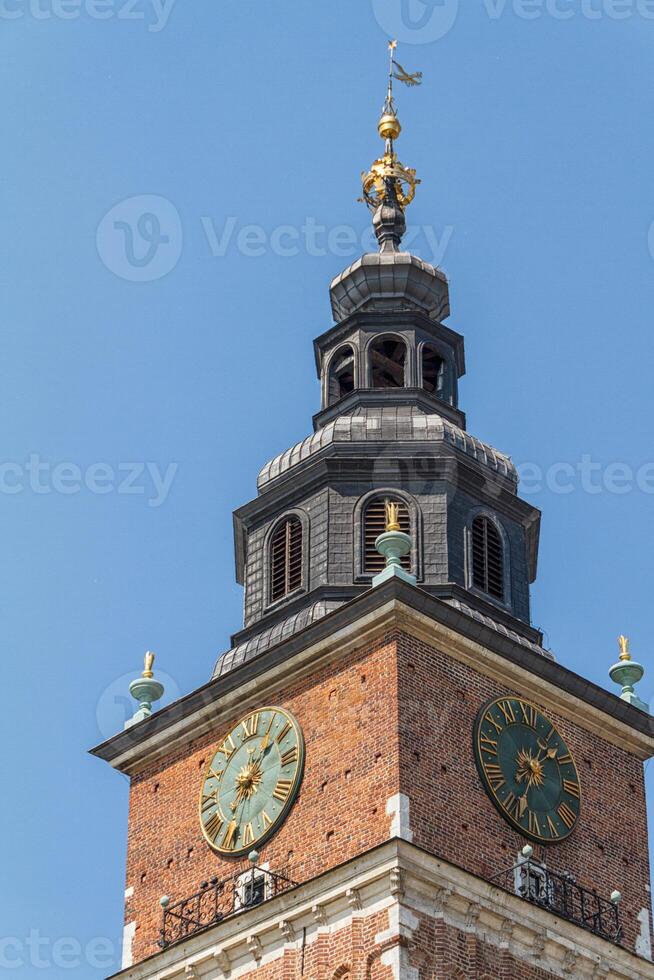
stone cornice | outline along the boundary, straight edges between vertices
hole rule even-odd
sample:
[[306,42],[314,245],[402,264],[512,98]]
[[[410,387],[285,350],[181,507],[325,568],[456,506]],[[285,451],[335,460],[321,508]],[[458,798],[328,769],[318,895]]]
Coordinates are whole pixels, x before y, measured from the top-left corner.
[[341,415],[351,414],[358,406],[378,406],[391,407],[415,405],[428,414],[441,415],[458,427],[465,431],[466,427],[466,417],[463,412],[420,388],[375,389],[359,387],[331,405],[315,414],[312,421],[315,432]]
[[376,944],[403,944],[409,947],[420,917],[437,918],[487,944],[506,950],[518,960],[559,977],[589,978],[608,975],[623,980],[654,978],[653,964],[531,904],[403,840],[395,838],[255,908],[229,918],[207,930],[114,975],[122,980],[176,980],[190,976],[200,978],[228,976],[234,979],[283,956],[285,947],[311,946],[322,931],[334,932],[349,925],[353,917],[366,917],[385,909],[406,909],[413,915],[388,915],[398,925],[375,937]]
[[314,671],[324,662],[334,663],[354,649],[395,629],[403,630],[514,690],[644,760],[654,754],[654,728],[652,718],[589,681],[468,616],[439,599],[396,579],[373,589],[228,674],[209,683],[93,749],[92,753],[132,776],[157,759],[168,755],[179,745],[220,727],[235,711],[244,711]]

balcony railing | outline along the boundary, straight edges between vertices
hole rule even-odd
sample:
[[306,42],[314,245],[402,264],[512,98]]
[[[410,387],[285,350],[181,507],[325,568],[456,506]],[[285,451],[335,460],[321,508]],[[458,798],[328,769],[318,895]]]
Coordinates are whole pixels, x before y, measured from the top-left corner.
[[590,931],[596,935],[615,944],[620,944],[622,937],[618,904],[600,897],[597,893],[578,885],[572,876],[553,872],[532,861],[527,860],[493,877],[491,881],[509,893],[516,894],[525,900]]
[[159,946],[164,949],[216,924],[227,918],[257,906],[294,887],[298,884],[281,873],[275,873],[256,867],[222,880],[215,878],[203,883],[197,893],[174,904],[163,902],[163,922],[160,934]]

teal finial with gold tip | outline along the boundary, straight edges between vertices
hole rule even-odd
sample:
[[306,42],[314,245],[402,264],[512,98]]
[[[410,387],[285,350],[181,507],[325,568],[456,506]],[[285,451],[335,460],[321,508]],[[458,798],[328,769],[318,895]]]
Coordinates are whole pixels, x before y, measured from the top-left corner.
[[412,543],[410,535],[402,532],[399,520],[399,504],[388,500],[385,502],[386,522],[386,531],[375,540],[375,548],[386,559],[386,566],[383,571],[373,578],[372,585],[375,587],[392,578],[398,578],[413,585],[417,584],[417,578],[402,568],[401,559],[410,553]]
[[642,678],[645,672],[644,667],[632,659],[630,651],[629,639],[622,634],[618,639],[620,654],[619,661],[610,668],[609,675],[614,682],[622,687],[621,698],[637,708],[649,714],[650,709],[648,704],[641,700],[635,691],[635,686]]
[[128,728],[152,715],[153,711],[152,707],[153,703],[161,698],[164,692],[164,685],[154,678],[153,667],[155,656],[154,652],[148,651],[144,658],[144,669],[141,676],[130,683],[129,688],[130,694],[138,703],[138,708],[132,718],[125,723],[125,728]]

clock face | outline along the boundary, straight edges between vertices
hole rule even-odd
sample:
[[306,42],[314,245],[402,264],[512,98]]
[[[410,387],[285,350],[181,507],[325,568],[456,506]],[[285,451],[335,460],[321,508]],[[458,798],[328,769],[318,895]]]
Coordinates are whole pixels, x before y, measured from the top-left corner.
[[293,804],[302,779],[304,760],[304,741],[300,727],[292,715],[278,707],[266,707],[247,714],[221,739],[207,771],[202,787],[200,805],[200,820],[203,833],[210,846],[223,855],[242,856],[261,844],[279,829]]
[[515,696],[491,701],[482,707],[475,723],[474,744],[477,767],[486,790],[502,816],[522,834],[540,843],[558,843],[572,834],[579,818],[581,793],[578,774],[572,754],[554,726],[534,705]]

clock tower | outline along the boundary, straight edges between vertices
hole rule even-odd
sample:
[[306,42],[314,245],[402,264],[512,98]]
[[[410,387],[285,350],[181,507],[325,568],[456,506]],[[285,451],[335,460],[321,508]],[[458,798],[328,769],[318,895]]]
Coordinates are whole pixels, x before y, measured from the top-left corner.
[[651,977],[651,901],[643,764],[654,752],[651,717],[633,689],[643,672],[621,637],[621,661],[610,670],[623,695],[610,694],[557,662],[530,621],[529,587],[536,574],[540,514],[519,496],[517,473],[509,457],[468,433],[457,384],[465,369],[463,337],[449,325],[449,289],[443,273],[401,248],[406,212],[420,181],[396,156],[400,128],[391,81],[419,82],[392,60],[391,79],[378,129],[385,148],[362,181],[380,249],[358,259],[331,282],[333,325],[313,343],[323,399],[310,436],[265,464],[258,476],[257,495],[234,514],[236,574],[245,591],[244,623],[204,686],[153,714],[152,703],[162,694],[148,654],[144,675],[131,686],[140,708],[127,728],[92,751],[131,779],[122,980],[261,977],[265,980],[393,980]]

